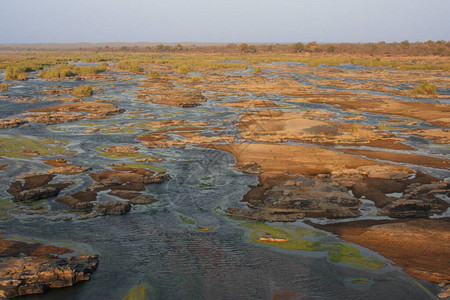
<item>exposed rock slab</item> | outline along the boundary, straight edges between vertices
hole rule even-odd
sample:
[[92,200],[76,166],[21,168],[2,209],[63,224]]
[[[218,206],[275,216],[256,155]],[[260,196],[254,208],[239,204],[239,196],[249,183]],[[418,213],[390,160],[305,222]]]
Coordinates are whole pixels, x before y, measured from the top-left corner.
[[16,118],[12,118],[8,119],[0,119],[0,129],[9,128],[15,128],[20,126],[20,125],[28,123],[28,121]]
[[444,218],[442,219],[419,219],[399,221],[361,221],[323,225],[311,224],[317,227],[337,234],[344,240],[361,245],[379,253],[404,268],[406,272],[417,278],[430,281],[437,283],[450,283],[450,262],[448,259],[450,256],[450,218]]
[[92,274],[98,265],[98,256],[89,255],[87,256],[73,257],[60,259],[56,258],[30,257],[11,257],[5,258],[0,261],[0,298],[11,298],[24,295],[45,293],[49,288],[59,288],[72,286],[80,281],[89,280]]

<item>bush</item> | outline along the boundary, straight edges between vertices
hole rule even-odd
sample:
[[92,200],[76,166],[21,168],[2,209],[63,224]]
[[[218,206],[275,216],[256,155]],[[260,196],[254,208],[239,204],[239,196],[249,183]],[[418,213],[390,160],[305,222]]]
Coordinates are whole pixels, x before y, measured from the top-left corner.
[[176,68],[176,72],[180,74],[186,74],[193,69],[192,68],[192,67],[188,65],[181,65]]
[[255,67],[253,70],[253,74],[258,75],[262,74],[262,71],[260,67]]
[[426,82],[420,84],[412,90],[412,93],[415,94],[436,94],[436,86],[433,84]]
[[75,75],[75,74],[69,66],[65,65],[60,65],[57,67],[45,70],[39,72],[38,76],[45,79],[63,79],[67,77],[71,77]]
[[116,65],[116,69],[128,71],[136,74],[142,72],[142,68],[140,68],[139,63],[136,61],[121,61]]
[[23,67],[7,67],[5,71],[4,80],[26,80],[27,78],[27,68]]
[[149,78],[158,78],[160,77],[160,73],[154,70],[153,70],[149,72],[148,75]]
[[89,96],[93,95],[93,88],[89,85],[85,85],[77,87],[72,90],[72,95],[77,96]]
[[8,89],[8,85],[6,84],[0,84],[0,91],[7,91]]

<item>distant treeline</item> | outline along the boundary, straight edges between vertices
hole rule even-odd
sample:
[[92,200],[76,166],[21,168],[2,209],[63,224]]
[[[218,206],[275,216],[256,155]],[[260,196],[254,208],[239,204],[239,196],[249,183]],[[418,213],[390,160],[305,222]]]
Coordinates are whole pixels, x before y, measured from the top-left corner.
[[397,43],[388,43],[384,42],[374,43],[328,43],[324,44],[315,42],[304,43],[300,42],[292,44],[249,44],[245,43],[237,44],[232,43],[224,46],[183,46],[180,44],[173,46],[160,44],[153,47],[147,47],[144,49],[137,47],[132,48],[122,47],[117,50],[124,51],[142,51],[144,50],[158,52],[183,52],[222,53],[319,53],[342,54],[355,54],[377,56],[375,55],[394,56],[400,55],[419,56],[437,55],[440,56],[450,56],[450,42],[442,41],[432,41],[411,43],[407,41]]
[[[320,43],[314,42],[304,43],[300,42],[292,44],[250,44],[244,43],[236,44],[232,43],[228,44],[209,45],[179,44],[160,44],[152,46],[112,46],[71,48],[71,50],[81,51],[79,50],[106,52],[129,52],[184,53],[194,52],[199,53],[227,53],[231,54],[242,53],[248,54],[253,53],[317,53],[328,54],[384,56],[428,56],[432,55],[443,56],[450,56],[450,42],[446,41],[430,41],[424,42],[419,42],[411,43],[407,41],[390,43],[383,42],[373,43]],[[0,46],[0,50],[15,50],[12,45],[4,46]],[[60,50],[55,44],[55,49],[41,49],[31,48],[28,50]],[[27,49],[20,48],[22,51]]]

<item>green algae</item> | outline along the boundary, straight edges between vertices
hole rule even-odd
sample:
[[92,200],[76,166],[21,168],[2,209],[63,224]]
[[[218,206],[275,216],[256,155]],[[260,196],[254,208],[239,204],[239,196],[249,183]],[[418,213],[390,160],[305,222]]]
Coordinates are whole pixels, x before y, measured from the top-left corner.
[[4,199],[0,198],[0,220],[7,220],[11,218],[11,217],[8,213],[8,211],[14,208],[15,206],[13,202],[7,199]]
[[[361,267],[371,270],[377,270],[386,266],[385,263],[369,258],[365,257],[353,246],[343,243],[321,241],[313,239],[327,235],[324,233],[309,229],[295,228],[284,226],[272,226],[261,222],[248,221],[239,225],[250,230],[250,241],[254,243],[272,246],[284,249],[317,252],[325,252],[330,262],[337,263],[344,263]],[[287,241],[288,242],[266,241],[262,241],[261,238],[273,238]]]
[[180,220],[187,224],[194,225],[195,225],[195,220],[191,219],[191,218],[180,215],[179,216]]
[[198,226],[195,220],[185,216],[179,215],[180,220],[187,224],[192,225],[194,225],[196,230],[198,231],[205,232],[214,230],[216,227],[216,225],[210,226]]
[[57,155],[72,155],[76,152],[67,150],[66,147],[68,145],[68,141],[45,138],[30,137],[20,136],[10,136],[0,135],[0,153],[8,157],[15,158],[20,158],[31,159],[36,156]]
[[145,300],[147,297],[147,292],[150,288],[146,285],[144,284],[140,284],[131,288],[128,292],[123,298],[123,300]]

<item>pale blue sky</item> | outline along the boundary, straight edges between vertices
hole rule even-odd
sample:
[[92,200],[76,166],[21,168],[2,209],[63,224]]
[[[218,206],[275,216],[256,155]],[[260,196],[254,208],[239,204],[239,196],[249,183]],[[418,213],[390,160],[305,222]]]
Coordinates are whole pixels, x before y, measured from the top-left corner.
[[189,0],[75,0],[0,0],[0,43],[77,42],[245,42],[253,43],[263,42],[354,42],[403,41],[450,40],[450,0]]

